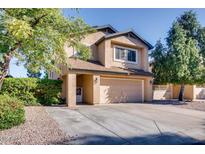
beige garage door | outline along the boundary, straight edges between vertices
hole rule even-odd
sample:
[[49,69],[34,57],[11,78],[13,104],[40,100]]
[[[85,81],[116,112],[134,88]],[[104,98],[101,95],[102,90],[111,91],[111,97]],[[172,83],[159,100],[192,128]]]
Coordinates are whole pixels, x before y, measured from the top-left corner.
[[101,104],[116,103],[122,103],[131,102],[129,103],[136,102],[142,102],[143,100],[143,86],[144,86],[142,81],[140,80],[132,80],[134,79],[129,80],[125,79],[107,78],[101,78],[100,83],[101,84],[100,89],[100,102]]

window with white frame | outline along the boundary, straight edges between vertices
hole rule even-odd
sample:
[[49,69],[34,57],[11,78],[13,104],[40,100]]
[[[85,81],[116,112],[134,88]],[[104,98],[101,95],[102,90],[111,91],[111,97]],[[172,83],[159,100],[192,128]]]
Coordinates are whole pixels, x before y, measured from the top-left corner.
[[128,62],[137,63],[137,50],[133,49],[126,48],[120,47],[115,47],[114,50],[114,59],[117,61],[123,61]]

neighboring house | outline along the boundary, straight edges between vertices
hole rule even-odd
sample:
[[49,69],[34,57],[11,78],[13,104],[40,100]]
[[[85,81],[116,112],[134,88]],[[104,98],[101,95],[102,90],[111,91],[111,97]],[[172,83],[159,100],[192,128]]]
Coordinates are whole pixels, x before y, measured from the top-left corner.
[[[81,42],[91,48],[92,58],[87,61],[80,60],[75,58],[76,52],[74,48],[66,48],[67,54],[68,52],[70,68],[62,67],[62,74],[60,77],[63,81],[62,90],[63,88],[62,97],[66,98],[69,107],[74,107],[78,103],[82,102],[88,104],[98,104],[119,103],[152,101],[153,96],[152,89],[152,74],[149,70],[148,51],[154,47],[146,41],[135,32],[131,30],[119,32],[110,25],[103,26],[95,26],[96,32],[88,35]],[[49,73],[49,78],[56,79],[59,77],[53,72]]]
[[[153,85],[153,99],[157,100],[172,99],[178,99],[180,89],[180,85],[166,84],[168,85]],[[185,87],[184,98],[188,100],[194,101],[195,100],[201,99],[205,99],[205,86],[203,85],[186,85]]]

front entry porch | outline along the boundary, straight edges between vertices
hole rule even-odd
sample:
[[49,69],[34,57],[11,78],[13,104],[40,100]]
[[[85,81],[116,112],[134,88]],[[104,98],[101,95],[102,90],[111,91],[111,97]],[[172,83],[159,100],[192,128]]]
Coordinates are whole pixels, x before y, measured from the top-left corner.
[[82,74],[70,73],[64,76],[63,75],[62,93],[62,97],[66,99],[66,102],[69,108],[75,108],[77,104],[91,104],[89,105],[98,104],[100,101],[100,77],[99,75],[87,74]]

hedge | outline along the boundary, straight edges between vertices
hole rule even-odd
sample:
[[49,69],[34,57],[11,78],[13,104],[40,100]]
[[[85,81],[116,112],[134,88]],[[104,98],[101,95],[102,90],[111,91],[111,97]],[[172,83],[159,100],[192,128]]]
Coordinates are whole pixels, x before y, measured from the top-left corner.
[[0,92],[0,94],[5,94],[16,98],[20,100],[25,104],[23,105],[37,105],[41,104],[44,105],[48,105],[57,104],[61,102],[61,96],[60,98],[61,90],[61,85],[62,81],[58,80],[41,79],[33,78],[6,78],[3,83],[2,88]]
[[25,120],[25,113],[24,106],[22,102],[15,98],[13,98],[7,95],[0,95],[0,130],[5,129],[7,129],[20,124],[24,122]]

